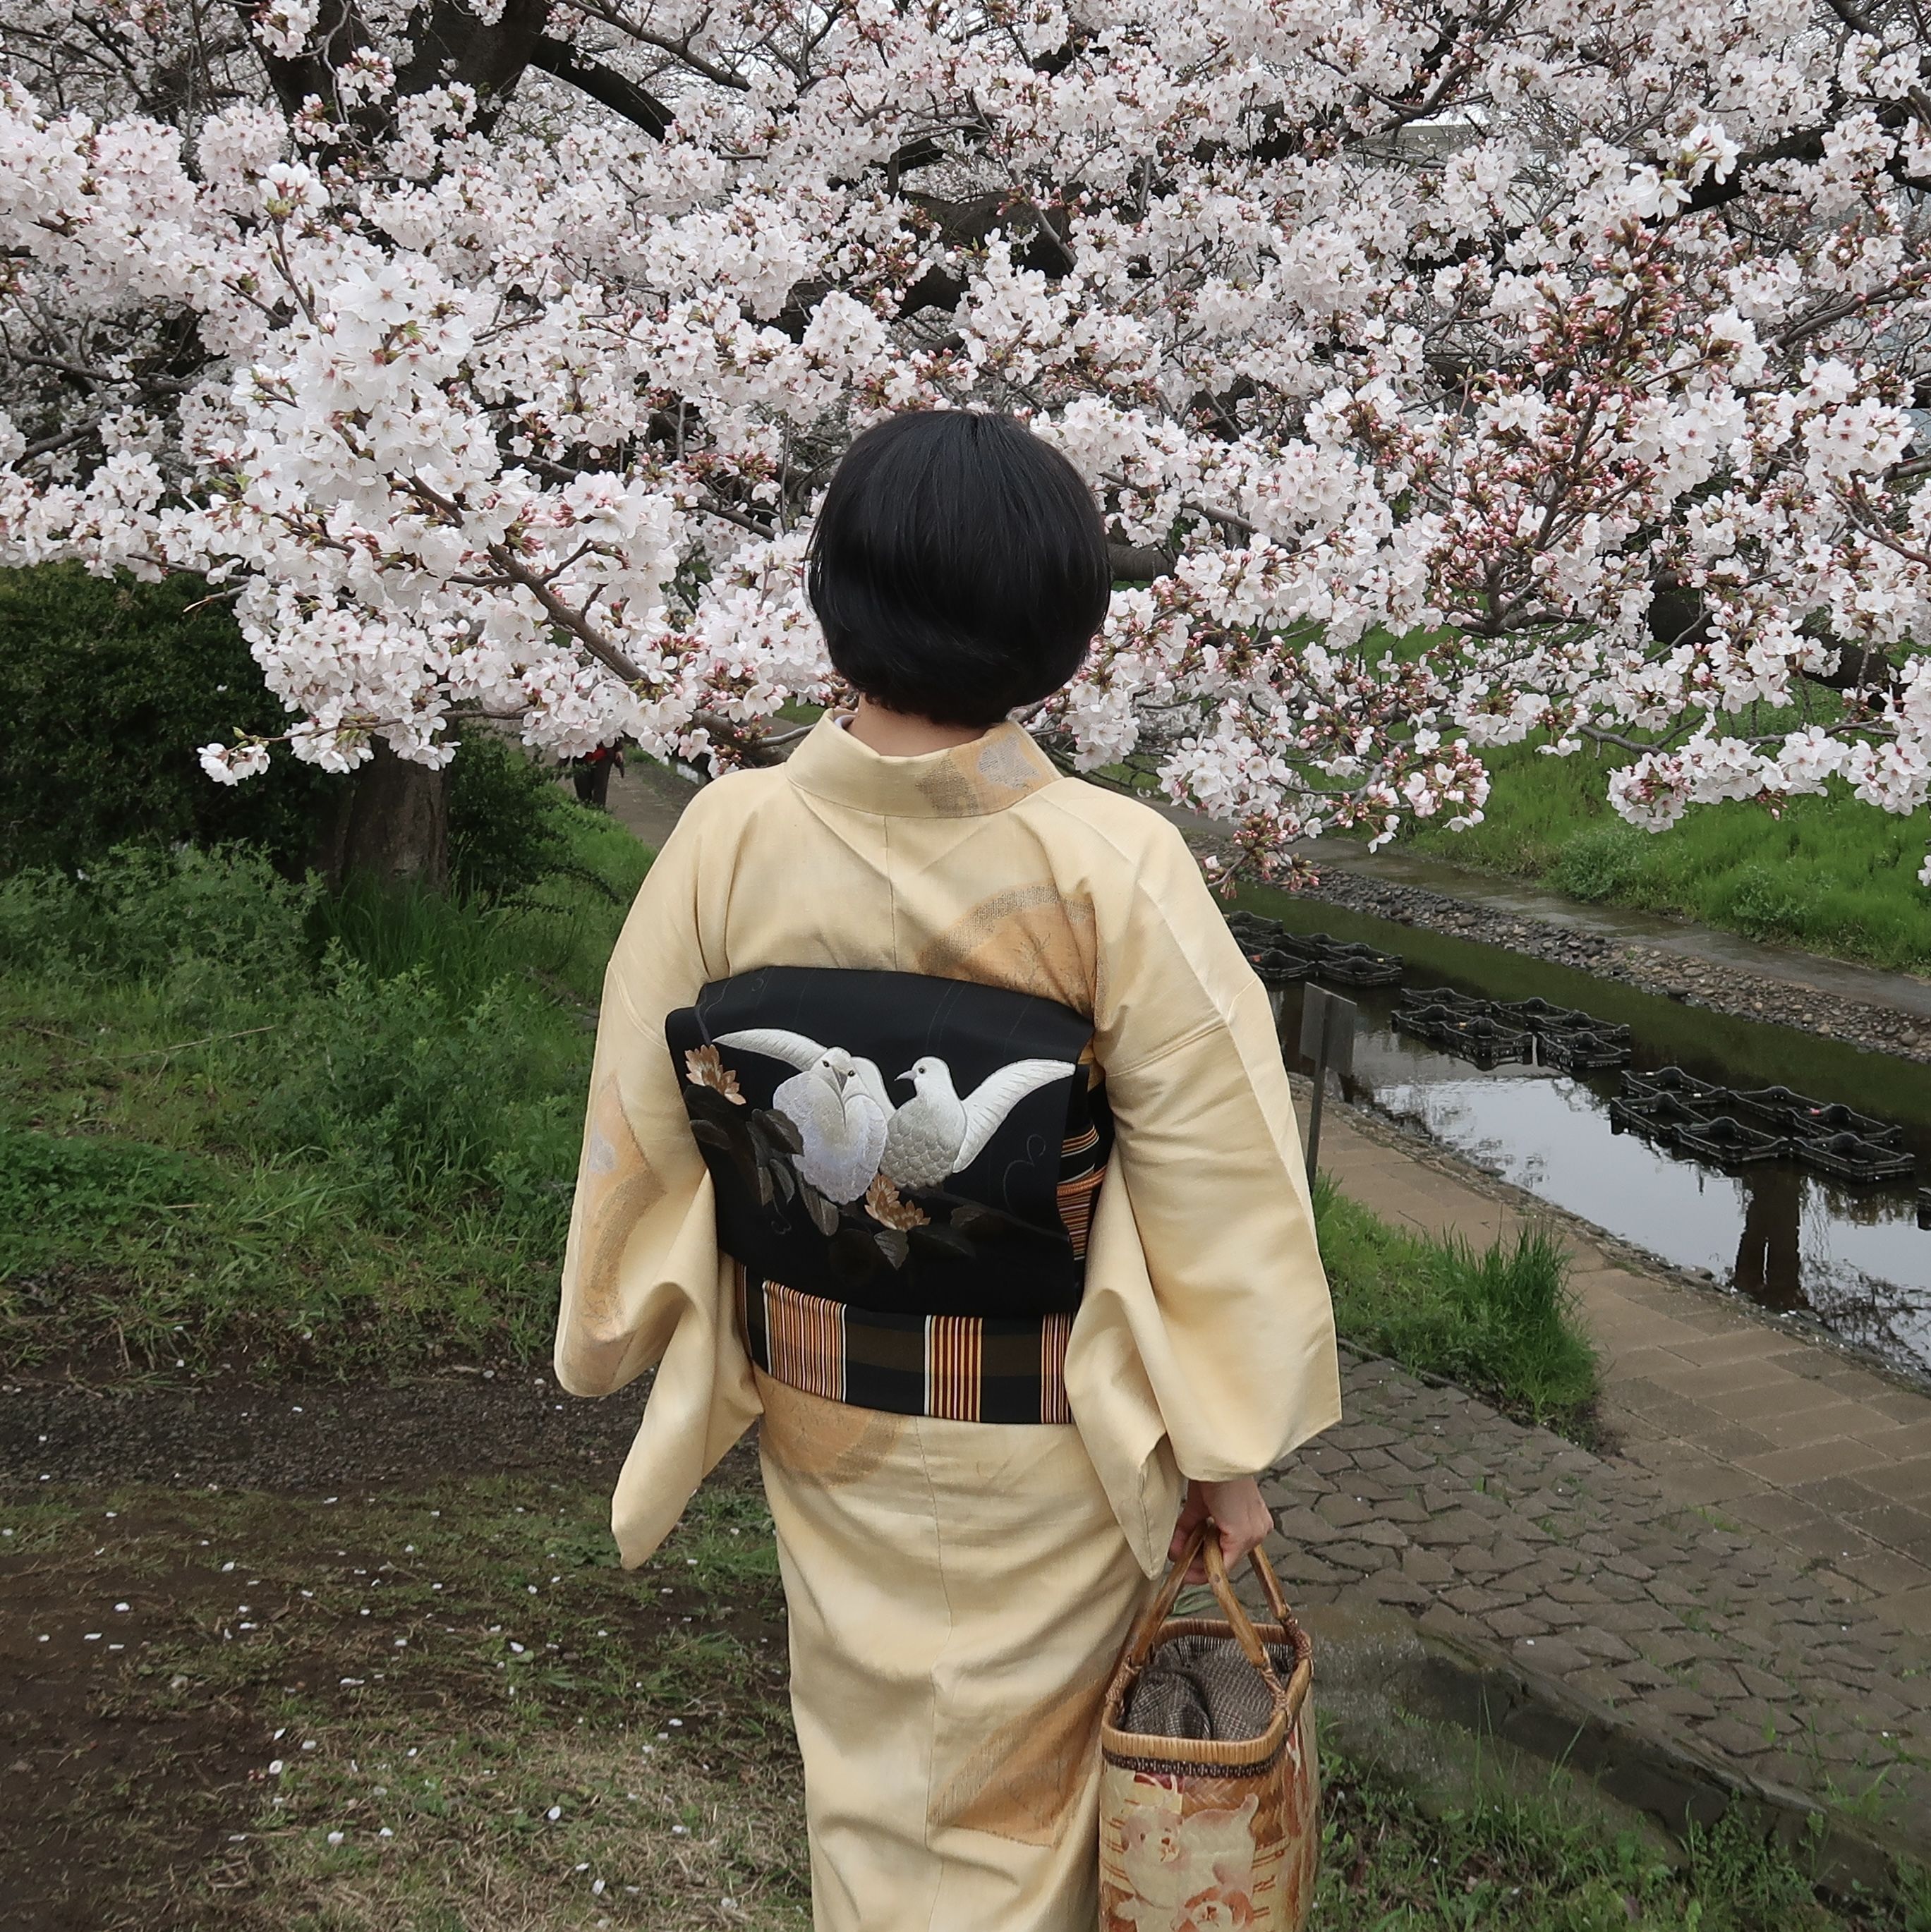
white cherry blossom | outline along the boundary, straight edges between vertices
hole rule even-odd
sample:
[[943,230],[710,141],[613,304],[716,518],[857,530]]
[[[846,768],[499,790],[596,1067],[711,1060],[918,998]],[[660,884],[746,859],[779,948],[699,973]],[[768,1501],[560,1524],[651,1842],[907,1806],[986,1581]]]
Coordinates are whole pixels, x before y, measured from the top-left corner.
[[1087,670],[1029,722],[1071,769],[1136,768],[1175,800],[1232,822],[1242,862],[1291,874],[1285,845],[1310,831],[1480,815],[1485,751],[1545,732],[1554,755],[1605,742],[1627,752],[1608,796],[1631,823],[1656,827],[1713,801],[1841,789],[1897,813],[1923,811],[1931,763],[1931,103],[1911,10],[1889,0],[1629,0],[1615,8],[1200,0],[905,10],[874,0],[615,0],[589,13],[447,0],[272,0],[221,25],[125,0],[23,1],[0,30],[1,562],[205,572],[223,585],[290,727],[276,742],[202,748],[212,778],[238,783],[278,754],[351,770],[380,742],[425,766],[446,761],[462,718],[485,715],[559,758],[621,738],[699,766],[770,756],[787,702],[836,694],[800,585],[805,535],[840,449],[886,411],[921,406],[1012,409],[1067,453],[1101,495],[1122,582]]

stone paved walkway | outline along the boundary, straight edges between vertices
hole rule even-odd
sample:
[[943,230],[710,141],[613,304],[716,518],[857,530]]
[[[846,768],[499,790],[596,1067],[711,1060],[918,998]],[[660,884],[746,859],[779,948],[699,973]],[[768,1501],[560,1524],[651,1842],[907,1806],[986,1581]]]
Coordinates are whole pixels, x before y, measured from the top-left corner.
[[1877,1812],[1921,1844],[1931,1828],[1931,1648],[1900,1633],[1868,1604],[1846,1602],[1830,1572],[1806,1569],[1791,1555],[1671,1502],[1647,1472],[1599,1457],[1546,1431],[1514,1424],[1458,1388],[1428,1384],[1383,1361],[1351,1358],[1344,1373],[1344,1420],[1263,1487],[1278,1511],[1277,1564],[1296,1603],[1306,1606],[1358,1595],[1407,1610],[1427,1630],[1489,1646],[1598,1700],[1644,1730],[1682,1737],[1752,1775],[1822,1801],[1854,1801],[1878,1788]]
[[[1603,1702],[1642,1729],[1689,1741],[1747,1773],[1828,1802],[1871,1793],[1876,1812],[1931,1843],[1931,1400],[1706,1289],[1623,1267],[1573,1229],[1556,1223],[1572,1248],[1581,1310],[1605,1358],[1608,1456],[1510,1420],[1458,1389],[1428,1384],[1384,1361],[1350,1360],[1341,1423],[1271,1480],[1282,1570],[1304,1604],[1365,1599],[1405,1609],[1426,1630],[1493,1648]],[[1389,1220],[1485,1243],[1537,1216],[1528,1198],[1402,1148],[1395,1131],[1329,1102],[1321,1160],[1348,1194]]]
[[1931,1396],[1710,1288],[1620,1264],[1566,1217],[1553,1217],[1519,1191],[1466,1174],[1447,1158],[1424,1157],[1393,1128],[1330,1103],[1324,1123],[1321,1162],[1347,1194],[1388,1220],[1433,1234],[1456,1231],[1479,1246],[1536,1220],[1562,1233],[1573,1254],[1572,1280],[1585,1324],[1603,1354],[1605,1424],[1622,1455],[1650,1475],[1671,1502],[1706,1508],[1827,1574],[1847,1600],[1873,1603],[1888,1622],[1931,1639]]

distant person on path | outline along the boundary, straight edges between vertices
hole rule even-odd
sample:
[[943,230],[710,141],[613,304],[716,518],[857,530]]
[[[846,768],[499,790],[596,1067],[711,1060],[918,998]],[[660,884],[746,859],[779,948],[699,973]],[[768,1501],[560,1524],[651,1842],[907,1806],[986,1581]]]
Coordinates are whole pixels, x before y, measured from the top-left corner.
[[572,778],[578,800],[598,809],[607,809],[608,787],[613,771],[620,775],[623,770],[623,759],[620,746],[600,746],[572,761]]
[[563,1291],[555,1366],[566,1388],[604,1395],[655,1365],[657,1376],[612,1508],[622,1560],[641,1564],[670,1532],[701,1478],[755,1420],[782,1569],[818,1932],[1092,1932],[1101,1699],[1131,1625],[1188,1529],[1210,1516],[1230,1564],[1272,1527],[1254,1478],[1339,1415],[1335,1336],[1284,1070],[1267,1000],[1176,830],[1145,805],[1061,774],[1011,714],[1036,707],[1076,673],[1106,614],[1111,585],[1101,515],[1073,466],[1010,417],[946,411],[893,417],[855,440],[828,490],[813,536],[810,596],[856,709],[824,716],[783,766],[729,774],[699,791],[653,866],[609,964]]

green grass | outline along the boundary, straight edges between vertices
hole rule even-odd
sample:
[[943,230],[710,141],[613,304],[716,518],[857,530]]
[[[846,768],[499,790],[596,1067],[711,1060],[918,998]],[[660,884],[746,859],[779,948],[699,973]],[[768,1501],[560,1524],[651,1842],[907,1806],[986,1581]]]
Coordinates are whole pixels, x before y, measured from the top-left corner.
[[[740,1451],[707,1484],[663,1550],[633,1575],[611,1562],[602,1485],[444,1478],[400,1493],[331,1499],[143,1490],[26,1497],[0,1509],[0,1603],[37,1646],[36,1723],[113,1720],[118,1750],[86,1754],[68,1786],[38,1783],[16,1795],[0,1870],[54,1853],[89,1871],[94,1924],[203,1932],[664,1932],[713,1926],[800,1932],[809,1916],[800,1770],[787,1708],[782,1602],[769,1522],[749,1456]],[[1721,1828],[1672,1856],[1656,1835],[1613,1826],[1585,1782],[1556,1771],[1504,1790],[1468,1738],[1444,1730],[1437,1756],[1457,1799],[1331,1756],[1326,1763],[1324,1863],[1313,1923],[1326,1932],[1931,1932],[1931,1898],[1858,1909],[1820,1898],[1796,1856]],[[119,1628],[129,1642],[116,1654],[81,1633]]]
[[1317,1226],[1340,1333],[1351,1342],[1412,1369],[1454,1381],[1491,1400],[1506,1413],[1590,1441],[1600,1384],[1596,1354],[1581,1324],[1567,1282],[1568,1254],[1554,1235],[1536,1228],[1479,1252],[1461,1239],[1434,1240],[1398,1230],[1344,1196],[1323,1174],[1314,1190]]
[[1584,1787],[1552,1774],[1547,1792],[1525,1796],[1497,1791],[1452,1809],[1421,1808],[1407,1791],[1367,1770],[1344,1765],[1327,1781],[1324,1869],[1314,1922],[1327,1932],[1437,1932],[1437,1928],[1498,1928],[1498,1932],[1821,1932],[1856,1925],[1931,1932],[1931,1893],[1918,1874],[1906,1876],[1916,1894],[1887,1905],[1835,1906],[1818,1895],[1797,1856],[1770,1846],[1729,1823],[1692,1838],[1680,1860],[1659,1858],[1653,1840],[1632,1833],[1608,1832],[1591,1814]]
[[557,794],[551,811],[567,867],[506,899],[324,894],[316,884],[290,884],[248,853],[119,851],[78,877],[28,872],[0,882],[0,1348],[13,1361],[101,1352],[130,1368],[242,1357],[263,1366],[416,1358],[453,1348],[532,1356],[546,1348],[578,1138],[595,1000],[605,960],[649,856],[619,826]]
[[[1536,734],[1522,744],[1484,753],[1492,785],[1481,821],[1458,832],[1439,822],[1408,819],[1398,836],[1400,845],[1460,866],[1530,879],[1580,900],[1611,903],[1686,918],[1747,936],[1889,968],[1931,974],[1931,893],[1916,880],[1931,842],[1931,812],[1890,814],[1844,794],[1793,798],[1777,813],[1747,800],[1693,808],[1669,831],[1647,833],[1618,818],[1606,801],[1608,776],[1636,754],[1613,748],[1585,748],[1565,758],[1548,754],[1546,734]],[[1761,706],[1731,725],[1752,734],[1785,730],[1841,715],[1836,695],[1819,689],[1808,693],[1807,711]],[[1359,646],[1364,655],[1413,658],[1431,639],[1425,632],[1399,638],[1376,630]],[[1104,780],[1157,798],[1160,788],[1152,772],[1131,762],[1102,769]]]
[[1797,797],[1777,816],[1747,800],[1692,808],[1676,826],[1658,835],[1642,832],[1614,818],[1604,797],[1607,776],[1626,754],[1600,758],[1587,748],[1564,759],[1546,755],[1533,742],[1489,754],[1493,784],[1483,821],[1461,833],[1419,824],[1403,836],[1403,844],[1452,862],[1534,879],[1571,896],[1690,917],[1716,927],[1890,968],[1931,973],[1931,893],[1916,882],[1931,830],[1926,812],[1901,818],[1843,796]]

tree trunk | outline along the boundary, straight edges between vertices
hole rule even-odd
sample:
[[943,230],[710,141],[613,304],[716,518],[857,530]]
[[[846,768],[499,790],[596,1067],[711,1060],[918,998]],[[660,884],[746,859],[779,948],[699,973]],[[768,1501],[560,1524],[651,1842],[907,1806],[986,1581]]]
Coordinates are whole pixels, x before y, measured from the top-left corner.
[[410,884],[437,893],[446,890],[449,878],[449,773],[398,758],[383,741],[377,740],[372,760],[357,770],[320,838],[316,863],[332,888],[338,890],[353,875],[367,874],[388,885]]

